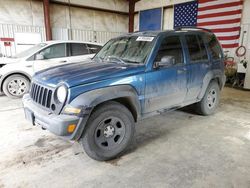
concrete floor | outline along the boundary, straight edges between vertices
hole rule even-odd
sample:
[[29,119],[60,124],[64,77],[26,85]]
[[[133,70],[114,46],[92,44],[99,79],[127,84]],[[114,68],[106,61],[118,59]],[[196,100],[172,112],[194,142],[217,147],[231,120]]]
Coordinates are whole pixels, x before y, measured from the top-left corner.
[[99,187],[175,187],[179,188],[196,187],[217,187],[221,188],[236,187],[250,187],[250,92],[226,88],[223,92],[220,107],[215,115],[207,117],[199,116],[187,110],[179,110],[145,120],[137,125],[136,141],[133,147],[127,154],[120,158],[109,162],[97,162],[87,157],[78,143],[72,143],[64,141],[48,132],[32,126],[25,121],[21,101],[8,99],[4,96],[0,96],[0,187]]

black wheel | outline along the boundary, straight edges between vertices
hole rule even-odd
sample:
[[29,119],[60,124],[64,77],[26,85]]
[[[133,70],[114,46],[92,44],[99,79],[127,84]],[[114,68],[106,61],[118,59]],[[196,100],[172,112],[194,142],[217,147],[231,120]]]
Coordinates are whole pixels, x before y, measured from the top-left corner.
[[203,98],[196,106],[196,110],[199,114],[204,115],[208,115],[213,114],[218,106],[220,97],[220,89],[218,83],[215,81],[211,81],[209,85]]
[[82,143],[84,149],[88,156],[96,160],[103,161],[112,159],[122,154],[130,145],[133,139],[134,134],[135,130],[134,119],[130,111],[126,107],[121,104],[117,102],[110,101],[110,102],[105,103],[96,109],[89,118],[87,126],[81,140],[81,145]]
[[29,91],[30,84],[29,80],[25,77],[21,75],[19,75],[15,74],[17,75],[12,75],[10,76],[4,81],[3,86],[3,91],[5,95],[11,98],[20,98],[26,93]]

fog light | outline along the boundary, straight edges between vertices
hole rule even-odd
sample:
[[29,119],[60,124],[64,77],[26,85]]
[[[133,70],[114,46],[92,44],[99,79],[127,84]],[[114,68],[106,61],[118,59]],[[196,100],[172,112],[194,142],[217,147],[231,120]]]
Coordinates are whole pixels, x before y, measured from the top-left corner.
[[76,125],[75,124],[71,124],[70,125],[69,124],[67,129],[68,133],[70,133],[74,132],[74,131],[76,127]]
[[81,109],[72,107],[66,107],[64,110],[65,113],[75,114],[79,114],[81,111]]

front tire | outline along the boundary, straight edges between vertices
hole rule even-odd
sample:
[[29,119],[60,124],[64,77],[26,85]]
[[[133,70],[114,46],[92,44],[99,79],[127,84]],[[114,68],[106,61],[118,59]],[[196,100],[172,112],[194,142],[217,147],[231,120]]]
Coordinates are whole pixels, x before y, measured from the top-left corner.
[[93,159],[100,161],[110,160],[121,155],[131,144],[134,136],[135,128],[134,119],[130,111],[124,106],[117,102],[111,101],[105,103],[99,107],[93,112],[88,121],[86,129],[80,141],[87,155]]
[[218,83],[216,81],[212,81],[208,86],[206,91],[201,101],[196,104],[196,110],[198,114],[205,115],[210,115],[214,113],[218,106],[220,98],[220,89]]
[[30,87],[30,81],[25,77],[21,75],[15,74],[10,76],[4,81],[3,86],[3,91],[5,95],[11,98],[15,99],[17,98],[21,98],[24,94],[28,92]]

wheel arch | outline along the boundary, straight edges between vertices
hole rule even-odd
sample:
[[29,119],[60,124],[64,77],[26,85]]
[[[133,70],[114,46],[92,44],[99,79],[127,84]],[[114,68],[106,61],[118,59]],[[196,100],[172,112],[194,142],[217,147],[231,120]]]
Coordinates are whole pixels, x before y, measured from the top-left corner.
[[136,91],[132,86],[128,85],[120,85],[118,86],[111,86],[103,88],[101,88],[86,92],[80,95],[74,99],[70,102],[69,101],[69,105],[76,107],[80,107],[86,109],[85,119],[83,124],[78,129],[74,136],[74,140],[79,140],[84,132],[86,126],[90,116],[96,109],[105,103],[109,101],[114,101],[118,102],[128,108],[128,109],[131,113],[135,121],[136,122],[141,116],[141,106],[140,104],[138,95]]
[[132,114],[134,118],[135,121],[137,121],[141,114],[141,108],[138,95],[136,91],[132,86],[128,85],[121,85],[117,86],[111,86],[94,90],[84,93],[75,98],[71,103],[70,101],[70,105],[77,106],[82,105],[86,108],[91,108],[90,115],[94,109],[108,101],[114,101],[118,102],[128,108],[128,109]]
[[203,82],[201,90],[198,96],[198,98],[200,101],[203,97],[206,91],[208,86],[212,81],[216,81],[218,83],[220,90],[223,88],[225,82],[224,73],[220,70],[216,70],[212,71],[209,71],[205,76],[203,80]]

